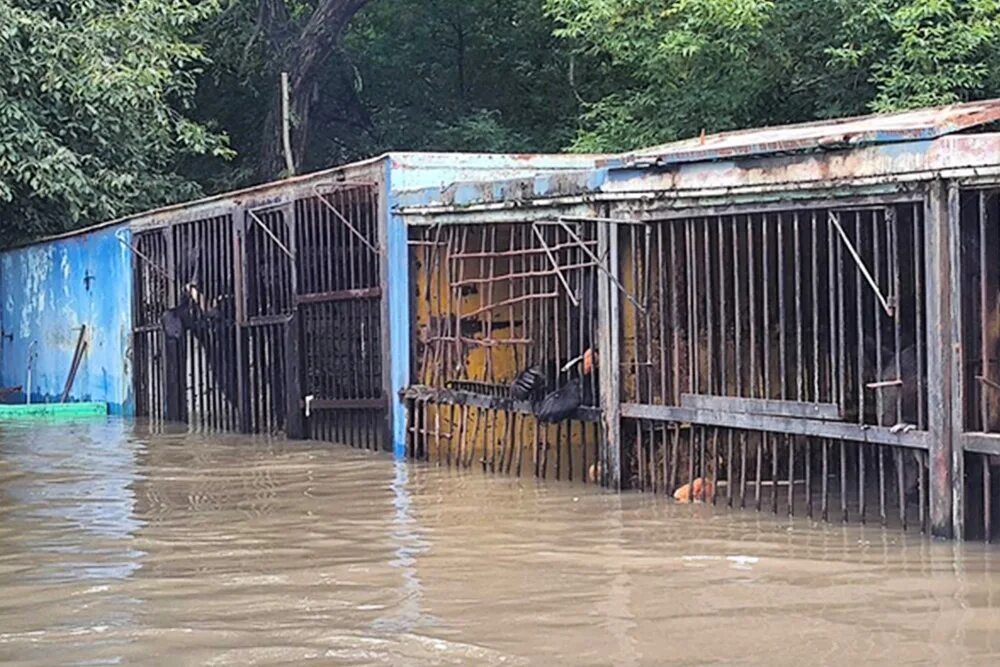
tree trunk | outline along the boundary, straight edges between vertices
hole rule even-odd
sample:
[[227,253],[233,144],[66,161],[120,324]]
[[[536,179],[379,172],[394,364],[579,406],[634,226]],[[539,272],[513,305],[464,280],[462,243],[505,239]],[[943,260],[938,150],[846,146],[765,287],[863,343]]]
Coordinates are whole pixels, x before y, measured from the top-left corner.
[[[332,56],[338,51],[344,31],[355,14],[367,4],[368,0],[322,0],[298,36],[291,36],[284,49],[283,70],[289,72],[291,109],[293,119],[292,142],[294,163],[297,170],[305,163],[310,143],[311,122],[319,104],[337,104],[346,108],[353,101],[325,99],[320,83],[321,75]],[[275,93],[265,123],[265,131],[258,168],[258,175],[261,181],[273,180],[283,175],[285,170],[282,143],[282,131],[281,102],[277,84],[280,71],[275,73]],[[275,0],[261,0],[261,19],[266,20],[282,18],[287,22],[287,12],[275,11]],[[265,26],[265,31],[270,37],[284,32],[280,26]]]

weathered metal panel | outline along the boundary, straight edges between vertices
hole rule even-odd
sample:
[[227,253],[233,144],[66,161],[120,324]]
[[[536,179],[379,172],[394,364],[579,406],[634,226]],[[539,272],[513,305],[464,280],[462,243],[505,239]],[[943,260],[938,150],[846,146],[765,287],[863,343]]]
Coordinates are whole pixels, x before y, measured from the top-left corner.
[[791,125],[735,131],[684,140],[637,151],[622,158],[622,163],[630,166],[675,164],[741,157],[819,150],[932,139],[1000,119],[1000,99],[996,99],[888,114],[879,114]]
[[617,193],[662,192],[677,196],[693,193],[724,195],[750,190],[763,191],[776,189],[821,188],[842,185],[865,185],[889,183],[899,187],[916,180],[928,180],[938,175],[952,176],[967,175],[1000,166],[1000,133],[951,136],[884,145],[867,146],[844,150],[763,157],[753,156],[644,169],[612,169],[604,191]]
[[[3,336],[0,340],[0,386],[25,385],[29,354],[37,353],[32,372],[32,402],[58,401],[71,368],[81,325],[86,325],[87,346],[68,398],[72,401],[106,401],[112,414],[132,414],[133,408],[131,361],[132,289],[130,252],[116,235],[128,239],[128,230],[123,225],[102,228],[90,233],[6,251],[0,254],[0,316]],[[24,400],[23,393],[12,400]]]

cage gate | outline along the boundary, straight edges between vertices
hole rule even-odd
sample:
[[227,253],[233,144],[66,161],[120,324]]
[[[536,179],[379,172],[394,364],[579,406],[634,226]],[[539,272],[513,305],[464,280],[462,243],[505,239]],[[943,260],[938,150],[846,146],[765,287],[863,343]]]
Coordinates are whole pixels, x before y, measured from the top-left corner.
[[383,303],[379,280],[380,263],[378,190],[375,183],[334,183],[301,197],[257,205],[231,206],[222,214],[133,234],[135,382],[138,414],[212,428],[274,433],[280,431],[362,447],[383,448],[387,442],[387,402],[382,377],[381,322]]
[[632,227],[619,230],[621,280],[648,306],[643,313],[631,303],[622,301],[621,367],[623,476],[632,488],[677,494],[679,498],[819,517],[924,527],[927,523],[927,400],[922,203],[910,202],[882,206],[790,208],[724,215],[677,214],[648,224],[648,232]]
[[372,449],[388,447],[387,419],[388,395],[383,386],[381,314],[383,306],[383,294],[380,284],[381,251],[378,244],[379,211],[376,185],[364,183],[340,185],[315,192],[314,196],[296,201],[298,264],[296,304],[301,361],[302,394],[311,437]]

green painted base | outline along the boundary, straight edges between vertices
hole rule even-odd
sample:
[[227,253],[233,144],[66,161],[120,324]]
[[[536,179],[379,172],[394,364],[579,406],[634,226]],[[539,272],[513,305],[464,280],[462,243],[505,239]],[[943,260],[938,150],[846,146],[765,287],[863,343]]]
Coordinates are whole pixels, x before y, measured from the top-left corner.
[[5,420],[25,418],[49,417],[54,418],[71,418],[95,416],[106,416],[108,412],[107,402],[78,402],[74,403],[4,404],[0,404],[0,420]]

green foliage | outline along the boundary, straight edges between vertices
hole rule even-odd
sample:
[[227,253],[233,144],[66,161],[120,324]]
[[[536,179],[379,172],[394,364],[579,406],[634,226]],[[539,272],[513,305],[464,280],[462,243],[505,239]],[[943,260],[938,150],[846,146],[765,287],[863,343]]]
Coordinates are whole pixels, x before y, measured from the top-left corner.
[[[301,141],[294,147],[303,169],[313,169],[391,150],[534,151],[619,151],[712,132],[1000,96],[1000,0],[395,0],[371,0],[354,18],[344,40],[325,41],[301,90],[293,115]],[[259,180],[272,137],[279,73],[293,68],[309,20],[333,0],[0,0],[0,222],[4,241],[94,221]]]
[[0,0],[0,220],[3,226],[3,242],[69,229],[84,221],[95,222],[197,194],[197,186],[175,173],[176,160],[187,154],[229,154],[224,137],[205,126],[191,121],[187,111],[203,58],[200,48],[187,40],[196,26],[217,9],[214,3],[179,0],[83,0],[58,2]]
[[952,103],[1000,93],[1000,1],[996,0],[855,0],[844,4],[850,18],[845,26],[846,43],[830,50],[833,60],[850,65],[867,64],[877,92],[868,105],[879,112]]
[[346,42],[348,55],[356,65],[361,96],[372,115],[373,131],[357,148],[361,154],[385,150],[558,151],[573,137],[579,106],[569,79],[570,54],[553,35],[554,24],[544,15],[541,0],[375,0],[355,19]]
[[588,88],[593,102],[587,106],[574,148],[588,150],[622,150],[708,132],[853,114],[868,110],[885,111],[973,99],[1000,94],[1000,2],[994,0],[833,0],[821,3],[800,0],[545,0],[548,12],[559,24],[558,32],[577,53],[602,63],[603,76]]

